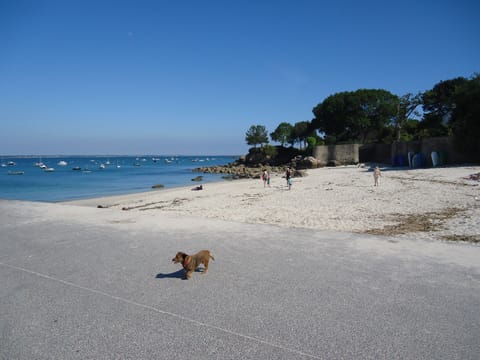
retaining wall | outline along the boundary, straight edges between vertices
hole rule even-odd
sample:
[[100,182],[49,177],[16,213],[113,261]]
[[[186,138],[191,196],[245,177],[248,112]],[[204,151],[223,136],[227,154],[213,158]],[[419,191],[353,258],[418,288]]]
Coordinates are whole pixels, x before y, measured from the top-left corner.
[[327,163],[331,161],[336,161],[343,164],[355,164],[359,162],[359,144],[343,144],[341,145],[324,145],[316,146],[313,151],[313,156],[321,162]]
[[373,162],[396,165],[408,166],[408,153],[411,152],[415,154],[422,153],[425,160],[424,166],[429,167],[433,166],[430,154],[434,151],[442,153],[442,159],[445,165],[450,164],[460,164],[470,162],[480,162],[480,154],[470,154],[470,156],[466,156],[455,150],[453,137],[435,137],[433,138],[427,138],[415,141],[403,142],[395,142],[391,144],[373,144],[361,145],[357,144],[329,145],[316,146],[313,152],[313,156],[321,162],[327,163],[334,160],[342,164],[352,164],[360,162]]

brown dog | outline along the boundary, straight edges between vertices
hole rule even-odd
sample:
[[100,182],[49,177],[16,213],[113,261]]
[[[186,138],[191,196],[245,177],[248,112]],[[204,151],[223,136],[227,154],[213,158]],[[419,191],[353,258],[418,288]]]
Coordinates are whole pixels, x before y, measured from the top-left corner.
[[182,252],[178,252],[172,260],[173,263],[181,263],[185,271],[185,279],[190,279],[191,275],[200,264],[203,264],[205,268],[202,274],[206,274],[208,270],[209,259],[215,260],[208,250],[203,250],[193,255],[188,255]]

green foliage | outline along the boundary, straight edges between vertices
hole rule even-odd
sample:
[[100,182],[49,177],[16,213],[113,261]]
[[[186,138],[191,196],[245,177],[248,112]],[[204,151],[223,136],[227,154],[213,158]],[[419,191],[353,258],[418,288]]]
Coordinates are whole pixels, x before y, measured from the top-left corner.
[[425,92],[422,98],[424,115],[423,120],[419,127],[419,137],[425,137],[442,136],[449,135],[449,122],[455,107],[455,103],[454,96],[458,88],[463,86],[469,81],[463,77],[456,77],[458,78],[438,82],[432,89]]
[[337,143],[337,140],[336,136],[332,135],[326,135],[324,141],[325,145],[333,145]]
[[414,95],[412,93],[408,93],[400,97],[398,107],[397,114],[394,118],[393,125],[394,126],[396,135],[394,140],[399,140],[404,139],[409,136],[407,136],[405,127],[410,120],[412,116],[415,118],[420,118],[420,113],[416,110],[422,103],[422,93],[418,93]]
[[469,81],[463,77],[456,77],[458,78],[439,82],[432,89],[425,92],[422,97],[424,113],[437,117],[439,123],[447,121],[455,105],[453,97],[458,87],[464,86]]
[[316,146],[317,142],[317,138],[311,136],[307,138],[308,147],[310,148],[314,148],[312,147]]
[[267,158],[271,158],[275,157],[278,153],[278,151],[276,147],[268,144],[262,147],[262,151]]
[[248,145],[253,145],[255,148],[259,143],[260,145],[268,143],[268,134],[266,129],[265,126],[261,125],[252,125],[246,133],[246,135],[245,139]]
[[313,136],[308,136],[310,137],[307,137],[306,141],[308,145],[307,146],[307,152],[309,155],[313,153],[313,150],[314,148],[317,144],[317,138]]
[[290,142],[293,144],[297,142],[301,144],[302,144],[302,141],[305,147],[306,145],[306,140],[307,138],[310,134],[310,122],[308,121],[301,121],[295,123],[291,135]]
[[313,109],[315,117],[312,123],[313,127],[326,134],[326,142],[331,142],[334,136],[336,143],[350,142],[354,142],[358,141],[362,143],[369,141],[380,141],[383,129],[391,124],[393,119],[398,113],[399,98],[386,90],[368,89],[361,89],[353,92],[344,92],[331,95]]
[[404,141],[409,141],[416,140],[417,138],[417,133],[420,122],[421,121],[411,119],[407,119],[407,121],[403,124],[402,129],[402,131],[399,139],[397,140]]
[[[461,77],[439,82],[431,90],[415,94],[409,93],[399,97],[385,90],[379,89],[361,89],[351,92],[341,92],[328,97],[312,110],[315,116],[312,121],[301,121],[292,125],[283,121],[270,135],[273,141],[281,143],[282,147],[265,146],[262,150],[263,154],[275,157],[274,151],[282,150],[277,157],[282,157],[285,144],[290,143],[292,147],[297,143],[306,147],[306,152],[311,151],[315,145],[321,144],[325,145],[358,142],[362,143],[373,142],[390,143],[394,141],[407,141],[430,137],[453,135],[459,150],[468,153],[480,154],[480,75],[477,74],[469,79]],[[246,135],[246,140],[249,145],[268,144],[268,137],[264,126],[257,125],[251,127]],[[423,106],[423,115],[418,112],[419,106]],[[317,129],[322,137],[317,135]]]
[[271,139],[278,142],[283,146],[288,143],[291,138],[291,137],[293,130],[293,126],[287,122],[283,122],[278,125],[278,126],[275,130],[275,131],[270,134]]
[[449,124],[453,133],[456,145],[459,150],[467,154],[480,154],[480,74],[476,76],[464,83],[457,86],[452,97],[454,105]]

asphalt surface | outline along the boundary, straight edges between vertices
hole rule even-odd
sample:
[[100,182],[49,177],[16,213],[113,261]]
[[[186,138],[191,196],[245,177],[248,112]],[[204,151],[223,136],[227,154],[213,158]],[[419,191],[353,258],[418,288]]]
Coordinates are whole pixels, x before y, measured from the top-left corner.
[[[74,212],[73,206],[0,201],[0,359],[331,359],[480,359],[480,266],[473,259],[480,259],[480,247],[470,244],[435,243],[344,233],[336,233],[185,218],[182,225],[164,216],[158,216],[158,226],[150,227],[128,223],[128,219],[102,209],[82,208],[76,220],[66,216],[49,215],[49,208],[65,206],[66,212]],[[215,257],[206,276],[197,271],[190,280],[183,280],[181,268],[170,260],[179,249],[190,253],[209,248]],[[98,220],[90,221],[88,216],[101,213]]]

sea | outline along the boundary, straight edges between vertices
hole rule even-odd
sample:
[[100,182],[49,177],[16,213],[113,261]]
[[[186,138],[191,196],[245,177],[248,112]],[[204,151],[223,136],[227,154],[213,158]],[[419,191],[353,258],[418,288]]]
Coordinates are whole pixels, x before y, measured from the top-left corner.
[[[239,156],[36,156],[32,157],[6,156],[1,158],[0,177],[0,199],[37,201],[46,202],[58,202],[149,191],[156,185],[163,185],[163,189],[186,186],[194,186],[211,182],[224,181],[221,174],[209,174],[194,172],[195,168],[208,166],[225,165],[236,160]],[[192,181],[198,176],[202,176],[201,181]]]

